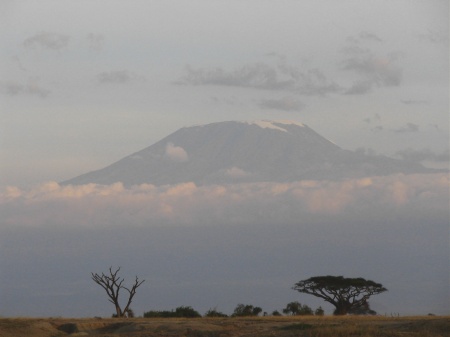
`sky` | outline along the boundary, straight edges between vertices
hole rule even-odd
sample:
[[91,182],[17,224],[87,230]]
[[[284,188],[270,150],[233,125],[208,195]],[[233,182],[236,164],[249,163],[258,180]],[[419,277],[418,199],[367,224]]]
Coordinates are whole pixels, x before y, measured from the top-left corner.
[[108,316],[108,302],[89,278],[90,272],[100,272],[120,264],[128,281],[138,274],[147,279],[135,300],[138,313],[152,308],[169,309],[179,305],[196,305],[204,311],[213,306],[226,312],[244,300],[272,311],[293,300],[332,310],[313,298],[301,297],[290,289],[296,281],[321,273],[369,277],[391,289],[372,301],[375,311],[411,314],[450,314],[448,262],[449,185],[448,174],[378,177],[340,182],[298,182],[290,184],[262,183],[231,186],[197,186],[191,183],[161,187],[146,185],[124,188],[120,183],[109,186],[62,186],[57,183],[100,168],[153,144],[181,127],[230,120],[292,120],[303,123],[343,148],[422,162],[429,167],[449,168],[449,2],[444,0],[338,1],[324,0],[166,1],[4,1],[0,2],[0,205],[1,214],[0,263],[0,316],[21,315]]

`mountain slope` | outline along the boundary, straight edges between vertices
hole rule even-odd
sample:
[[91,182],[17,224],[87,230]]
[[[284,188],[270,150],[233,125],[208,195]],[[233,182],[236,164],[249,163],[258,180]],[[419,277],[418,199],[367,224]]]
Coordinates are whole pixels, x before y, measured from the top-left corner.
[[429,172],[425,167],[382,156],[370,156],[342,149],[326,139],[304,124],[286,121],[257,121],[253,122],[223,122],[182,128],[153,145],[120,160],[105,168],[85,174],[64,182],[62,184],[84,184],[88,183],[109,184],[120,181],[127,186],[145,183],[158,185],[173,184],[191,181],[200,184],[270,181],[283,182],[308,179],[327,179],[331,180],[397,173],[410,173]]

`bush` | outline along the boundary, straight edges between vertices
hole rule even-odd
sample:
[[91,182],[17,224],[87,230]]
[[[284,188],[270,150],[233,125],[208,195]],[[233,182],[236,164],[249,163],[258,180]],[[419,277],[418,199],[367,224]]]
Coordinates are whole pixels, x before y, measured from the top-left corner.
[[281,312],[280,314],[279,311],[276,310],[272,312],[272,316],[281,316]]
[[174,310],[170,311],[152,311],[144,312],[144,317],[147,318],[160,318],[181,317],[194,318],[201,317],[201,315],[191,307],[189,306],[180,306],[175,309],[175,312]]
[[314,314],[317,316],[324,316],[324,309],[320,306],[315,310]]
[[225,314],[216,310],[216,308],[212,309],[210,309],[206,312],[204,316],[207,317],[227,317],[229,316]]
[[367,302],[368,301],[364,302],[360,305],[349,310],[348,313],[352,315],[375,315],[377,314],[376,311],[372,310],[370,307],[369,303]]
[[234,310],[232,317],[236,317],[253,316],[257,316],[262,312],[262,308],[258,307],[253,307],[255,306],[251,305],[238,304]]
[[176,317],[183,317],[194,318],[201,317],[201,315],[195,310],[192,307],[188,306],[181,306],[175,309],[175,311]]
[[291,302],[287,304],[285,309],[281,310],[286,314],[291,315],[313,315],[313,311],[309,306],[305,305],[303,305],[297,301],[293,302]]
[[143,317],[146,318],[163,318],[176,317],[174,311],[155,311],[151,310],[153,311],[144,312]]

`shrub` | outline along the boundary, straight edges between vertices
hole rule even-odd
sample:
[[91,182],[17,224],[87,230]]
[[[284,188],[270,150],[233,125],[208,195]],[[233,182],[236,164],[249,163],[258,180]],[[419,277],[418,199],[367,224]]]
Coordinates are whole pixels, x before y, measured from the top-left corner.
[[324,309],[320,306],[315,310],[314,314],[317,316],[324,316]]
[[297,301],[293,302],[291,302],[287,304],[285,309],[281,310],[286,314],[291,315],[313,315],[313,311],[309,306],[305,305],[303,305]]
[[177,307],[175,310],[176,317],[183,317],[194,318],[201,317],[201,315],[195,310],[192,307],[188,306],[179,306],[181,307]]
[[217,311],[217,309],[215,308],[211,309],[209,309],[205,314],[204,316],[207,317],[227,317],[229,316],[221,312]]
[[258,316],[262,311],[262,308],[258,307],[253,307],[255,306],[251,305],[238,304],[234,310],[232,317],[254,316]]
[[144,312],[144,317],[147,318],[160,318],[181,317],[194,318],[201,317],[201,315],[191,307],[189,306],[180,306],[175,309],[175,312],[174,310],[170,311],[152,311]]

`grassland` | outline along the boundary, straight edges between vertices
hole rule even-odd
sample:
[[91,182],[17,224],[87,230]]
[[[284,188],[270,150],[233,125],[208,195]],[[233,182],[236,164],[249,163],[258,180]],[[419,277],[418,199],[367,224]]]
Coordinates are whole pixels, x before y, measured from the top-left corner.
[[266,337],[270,336],[283,337],[303,336],[308,337],[398,337],[439,337],[450,336],[450,317],[429,316],[413,317],[354,317],[350,316],[342,317],[286,317],[221,318],[206,318],[188,319],[174,318],[164,319],[160,318],[104,319],[30,318],[0,318],[0,337],[9,337],[34,336],[38,337],[69,336],[85,336],[120,337],[124,336],[137,337],[233,337],[256,336]]

